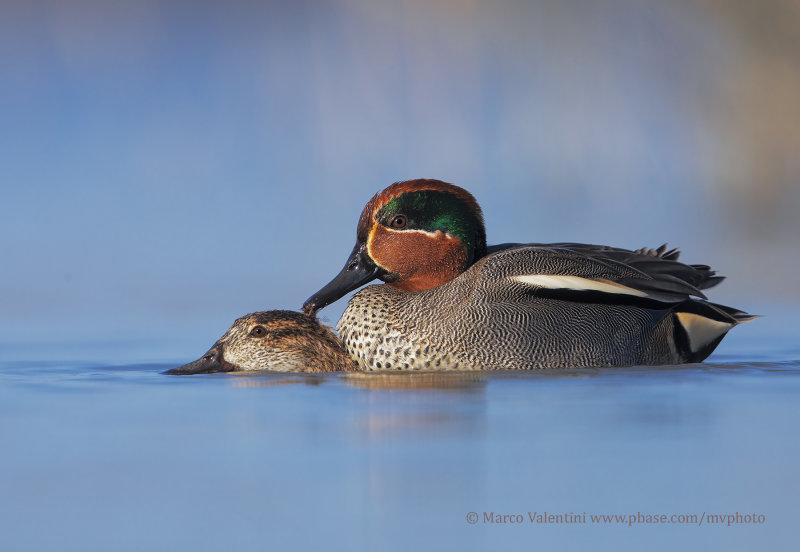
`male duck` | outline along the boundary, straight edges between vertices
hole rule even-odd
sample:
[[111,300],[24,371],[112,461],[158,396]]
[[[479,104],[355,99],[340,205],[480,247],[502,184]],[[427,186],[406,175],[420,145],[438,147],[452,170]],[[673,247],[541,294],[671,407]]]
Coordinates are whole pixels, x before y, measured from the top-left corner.
[[293,311],[275,310],[253,313],[239,318],[203,357],[186,365],[169,370],[164,373],[175,375],[221,372],[271,370],[285,372],[320,372],[357,370],[357,365],[344,351],[339,340],[332,330],[318,322],[314,317]]
[[603,246],[568,243],[546,244],[509,244],[487,247],[482,212],[473,196],[462,188],[441,181],[424,179],[395,183],[374,196],[364,208],[357,229],[357,242],[341,273],[304,303],[304,311],[311,314],[377,277],[387,285],[369,286],[353,296],[338,326],[346,350],[365,369],[529,369],[598,366],[656,365],[703,361],[733,326],[753,318],[742,311],[708,302],[701,291],[722,281],[708,266],[680,264],[677,250],[655,249],[628,250]]

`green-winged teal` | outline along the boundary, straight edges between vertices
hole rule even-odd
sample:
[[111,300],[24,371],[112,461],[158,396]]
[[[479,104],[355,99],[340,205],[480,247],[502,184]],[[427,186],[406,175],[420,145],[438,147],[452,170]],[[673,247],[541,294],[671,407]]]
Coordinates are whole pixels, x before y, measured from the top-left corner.
[[338,338],[332,330],[318,322],[314,317],[291,311],[276,310],[253,313],[239,318],[203,357],[193,362],[166,372],[177,375],[220,372],[270,370],[285,372],[324,372],[357,370],[357,365],[344,351]]
[[358,225],[356,245],[340,274],[304,304],[304,312],[313,313],[377,277],[387,284],[368,287],[353,296],[338,326],[346,350],[365,369],[530,369],[591,366],[655,365],[703,361],[732,327],[753,318],[742,311],[708,302],[701,291],[722,281],[708,266],[678,263],[678,251],[661,248],[632,251],[613,247],[568,243],[546,244],[509,244],[487,247],[482,212],[472,195],[462,188],[436,180],[415,180],[393,184],[374,196],[365,206]]

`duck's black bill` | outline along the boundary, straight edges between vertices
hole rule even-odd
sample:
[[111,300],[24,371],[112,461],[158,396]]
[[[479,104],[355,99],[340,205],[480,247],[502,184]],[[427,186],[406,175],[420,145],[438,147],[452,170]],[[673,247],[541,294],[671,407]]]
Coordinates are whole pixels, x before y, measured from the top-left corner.
[[182,375],[199,374],[223,372],[230,372],[236,370],[233,365],[220,361],[221,357],[221,350],[215,346],[202,357],[195,361],[185,365],[165,371],[164,374],[171,375]]
[[307,314],[312,315],[318,310],[336,301],[349,292],[381,276],[385,271],[374,263],[367,253],[365,244],[357,243],[340,273],[329,283],[305,302],[302,310]]

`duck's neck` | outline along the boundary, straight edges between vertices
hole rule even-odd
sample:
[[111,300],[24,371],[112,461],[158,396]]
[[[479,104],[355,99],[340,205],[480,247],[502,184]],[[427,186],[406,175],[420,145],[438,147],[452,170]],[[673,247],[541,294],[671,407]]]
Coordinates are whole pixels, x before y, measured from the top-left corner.
[[358,370],[358,366],[355,360],[348,355],[345,351],[342,343],[332,330],[324,328],[324,333],[310,343],[303,352],[305,357],[308,359],[307,366],[313,366],[317,372],[353,371]]

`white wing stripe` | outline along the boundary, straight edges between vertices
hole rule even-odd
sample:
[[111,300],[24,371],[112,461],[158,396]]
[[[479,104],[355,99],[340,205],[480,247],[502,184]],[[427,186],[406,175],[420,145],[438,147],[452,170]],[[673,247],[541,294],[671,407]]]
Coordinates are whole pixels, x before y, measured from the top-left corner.
[[511,279],[522,284],[551,289],[568,289],[580,291],[597,291],[607,293],[631,295],[641,297],[647,297],[647,293],[608,280],[600,279],[595,280],[575,276],[563,275],[537,274],[530,274],[526,275],[520,275],[511,277]]

